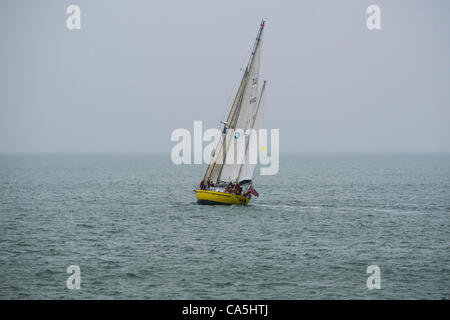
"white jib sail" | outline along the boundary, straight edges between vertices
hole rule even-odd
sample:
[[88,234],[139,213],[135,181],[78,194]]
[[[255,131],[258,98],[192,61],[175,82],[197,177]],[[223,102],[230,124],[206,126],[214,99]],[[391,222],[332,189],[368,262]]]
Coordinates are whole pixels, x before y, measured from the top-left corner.
[[252,180],[257,163],[258,153],[258,130],[263,128],[264,99],[265,85],[265,81],[264,83],[256,112],[253,118],[253,123],[249,133],[247,145],[246,149],[245,162],[241,167],[240,173],[238,177],[238,181],[247,180]]

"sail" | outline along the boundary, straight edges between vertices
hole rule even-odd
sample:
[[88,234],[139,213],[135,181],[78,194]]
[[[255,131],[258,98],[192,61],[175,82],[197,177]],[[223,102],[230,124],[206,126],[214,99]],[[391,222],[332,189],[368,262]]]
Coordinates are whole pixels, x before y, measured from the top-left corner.
[[[239,175],[237,181],[252,180],[256,166],[256,160],[258,150],[258,146],[257,142],[258,140],[257,133],[258,135],[258,130],[263,128],[264,97],[265,88],[266,80],[264,82],[256,111],[253,117],[252,122],[251,128],[255,130],[249,136],[246,148],[245,159],[245,163],[241,167]],[[254,159],[250,153],[249,152],[255,152]]]
[[237,138],[234,134],[234,131],[240,129],[244,132],[251,127],[252,121],[257,108],[258,84],[259,78],[259,61],[261,40],[264,22],[261,25],[247,70],[248,70],[248,75],[237,112],[237,115],[234,122],[229,124],[226,137],[224,141],[225,145],[224,149],[226,154],[225,158],[226,160],[222,167],[217,180],[226,181],[235,181],[238,179],[242,164],[245,160],[245,149],[238,148]]
[[[225,162],[224,155],[224,150],[226,147],[224,149],[224,141],[229,141],[230,137],[228,136],[232,135],[231,130],[225,134],[225,129],[222,134],[219,142],[217,145],[210,163],[207,169],[205,174],[204,181],[210,180],[213,181],[217,181],[220,173]],[[241,102],[243,92],[247,81],[248,75],[248,71],[245,71],[231,109],[226,122],[225,127],[234,122],[237,114],[237,110]]]

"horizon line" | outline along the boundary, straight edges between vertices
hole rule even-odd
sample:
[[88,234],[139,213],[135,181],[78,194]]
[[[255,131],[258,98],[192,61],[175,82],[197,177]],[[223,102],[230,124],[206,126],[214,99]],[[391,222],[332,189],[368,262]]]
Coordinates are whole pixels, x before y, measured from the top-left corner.
[[[15,151],[11,152],[7,151],[0,151],[0,155],[170,155],[170,151],[166,152],[161,151],[153,152],[136,152],[128,151],[130,152],[108,151],[100,152],[94,151],[83,152],[77,151]],[[388,151],[390,150],[382,151],[308,151],[284,151],[279,152],[280,155],[287,154],[450,154],[450,151],[413,151],[415,150],[407,151]]]

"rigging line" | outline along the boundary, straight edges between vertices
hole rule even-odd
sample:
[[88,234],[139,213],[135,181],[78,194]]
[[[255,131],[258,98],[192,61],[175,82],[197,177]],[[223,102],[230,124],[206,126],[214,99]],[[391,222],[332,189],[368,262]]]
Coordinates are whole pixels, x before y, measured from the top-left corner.
[[240,79],[242,79],[242,72],[245,72],[246,67],[246,63],[249,59],[251,55],[251,53],[253,49],[254,48],[250,47],[241,64],[240,65],[240,71],[236,77],[231,91],[227,100],[227,106],[224,110],[222,114],[220,119],[224,119],[225,115],[229,113],[228,105],[231,110],[232,104],[230,107],[231,99],[237,94],[236,90],[236,86],[239,81],[240,84]]

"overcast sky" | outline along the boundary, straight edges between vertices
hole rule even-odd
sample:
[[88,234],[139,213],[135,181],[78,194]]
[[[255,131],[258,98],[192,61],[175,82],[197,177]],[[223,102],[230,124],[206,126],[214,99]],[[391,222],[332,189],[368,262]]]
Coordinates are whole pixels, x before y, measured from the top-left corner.
[[[31,1],[1,0],[0,5],[0,152],[169,152],[175,143],[170,141],[170,133],[177,128],[193,129],[193,120],[203,120],[206,128],[217,127],[230,103],[232,91],[256,34],[261,18],[268,17],[262,51],[261,74],[267,81],[265,127],[280,129],[280,152],[332,151],[409,152],[450,152],[450,1],[312,0],[292,1],[244,0],[117,1],[79,0]],[[69,31],[66,27],[66,9],[71,3],[81,6],[81,30]],[[369,31],[366,26],[366,7],[375,3],[381,7],[381,30]]]

